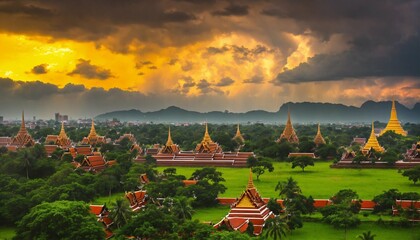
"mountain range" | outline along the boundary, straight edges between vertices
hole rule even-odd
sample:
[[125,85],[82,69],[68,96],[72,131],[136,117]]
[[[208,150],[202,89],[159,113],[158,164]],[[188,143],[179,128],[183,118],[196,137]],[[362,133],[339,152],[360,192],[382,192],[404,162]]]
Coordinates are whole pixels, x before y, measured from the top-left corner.
[[[270,112],[262,110],[255,110],[242,113],[236,113],[225,111],[198,112],[194,111],[190,111],[174,106],[156,111],[144,112],[135,109],[129,110],[114,111],[98,115],[94,118],[101,121],[113,119],[117,119],[121,121],[132,121],[162,123],[191,123],[198,122],[221,123],[245,123],[250,122],[273,123],[284,123],[287,119],[287,113],[289,108],[291,116],[294,123],[360,123],[367,123],[373,121],[387,122],[389,120],[392,101],[377,102],[373,101],[367,101],[359,107],[349,106],[341,104],[325,103],[303,102],[297,103],[289,102],[284,104],[275,112]],[[404,123],[410,122],[415,123],[420,123],[420,103],[416,103],[412,109],[410,109],[396,101],[396,106],[399,120]]]

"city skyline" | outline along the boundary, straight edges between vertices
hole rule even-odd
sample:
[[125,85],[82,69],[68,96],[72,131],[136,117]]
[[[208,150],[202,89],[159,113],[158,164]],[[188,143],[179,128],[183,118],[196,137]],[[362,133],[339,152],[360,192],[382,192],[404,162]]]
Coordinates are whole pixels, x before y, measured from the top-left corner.
[[92,117],[105,112],[128,109],[139,109],[143,111],[154,111],[174,105],[185,109],[202,112],[221,111],[244,112],[257,109],[277,111],[284,102],[327,102],[358,106],[367,100],[388,101],[394,98],[409,107],[420,101],[420,35],[420,3],[413,1],[396,2],[372,1],[307,1],[296,3],[292,1],[242,1],[238,3],[211,0],[201,1],[112,1],[22,1],[0,1],[0,56],[3,60],[0,66],[0,109],[3,116],[19,116],[22,110],[41,119],[60,111],[74,117]]

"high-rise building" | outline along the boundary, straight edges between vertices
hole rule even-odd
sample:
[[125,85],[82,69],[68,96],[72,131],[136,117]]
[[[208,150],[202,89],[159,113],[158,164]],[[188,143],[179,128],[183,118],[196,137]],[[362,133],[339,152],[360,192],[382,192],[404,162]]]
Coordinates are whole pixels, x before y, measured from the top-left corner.
[[57,122],[61,122],[65,121],[63,122],[68,122],[68,115],[62,115],[59,113],[55,113],[55,121]]

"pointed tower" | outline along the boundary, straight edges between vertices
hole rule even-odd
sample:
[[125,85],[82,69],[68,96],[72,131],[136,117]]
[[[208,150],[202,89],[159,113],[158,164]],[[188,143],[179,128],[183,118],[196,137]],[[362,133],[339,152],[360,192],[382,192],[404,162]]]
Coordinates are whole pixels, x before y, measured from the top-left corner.
[[64,124],[64,122],[62,122],[61,127],[61,129],[57,139],[58,141],[58,145],[64,148],[67,148],[71,146],[71,141],[68,137],[65,131]]
[[314,143],[316,144],[316,146],[327,144],[326,143],[321,133],[320,129],[320,125],[318,122],[318,129],[317,134],[314,139]]
[[168,132],[168,136],[167,141],[165,145],[160,151],[159,153],[162,154],[171,154],[178,153],[180,151],[179,146],[173,143],[171,136],[171,131],[169,126]]
[[201,143],[197,144],[195,151],[201,153],[218,153],[222,152],[222,150],[218,143],[213,142],[208,132],[208,126],[206,122],[205,129],[205,133]]
[[393,131],[398,134],[405,136],[407,136],[407,132],[403,129],[398,119],[395,105],[395,101],[393,99],[392,104],[392,106],[390,116],[390,118],[386,127],[386,128],[381,131],[380,136],[384,134],[385,132],[389,131]]
[[105,143],[105,138],[106,137],[97,135],[95,128],[94,121],[93,119],[92,119],[90,132],[88,136],[84,138],[83,137],[82,144],[87,144],[94,145],[98,143]]
[[253,183],[252,173],[252,169],[250,169],[249,178],[247,186],[245,190],[235,203],[231,204],[231,209],[227,216],[222,219],[221,221],[214,225],[215,228],[219,228],[223,225],[229,229],[242,232],[246,231],[250,222],[254,225],[254,235],[260,235],[266,220],[274,217],[274,214],[267,208],[266,204],[261,197],[258,192]]
[[239,124],[237,126],[237,130],[235,136],[234,135],[233,140],[237,141],[238,143],[243,144],[245,140],[244,139],[240,131]]
[[277,142],[281,142],[282,139],[286,139],[286,141],[293,143],[299,143],[299,140],[297,135],[292,125],[291,120],[290,114],[290,110],[288,110],[288,117],[286,125],[284,130],[277,141]]
[[22,111],[22,119],[21,126],[17,134],[12,140],[11,145],[19,147],[32,146],[36,143],[34,141],[33,139],[26,129],[24,117],[24,111]]
[[384,148],[380,146],[378,141],[374,132],[374,124],[372,120],[372,128],[370,136],[367,142],[363,148],[362,151],[363,154],[365,154],[369,153],[370,150],[373,149],[377,152],[383,152],[384,150]]

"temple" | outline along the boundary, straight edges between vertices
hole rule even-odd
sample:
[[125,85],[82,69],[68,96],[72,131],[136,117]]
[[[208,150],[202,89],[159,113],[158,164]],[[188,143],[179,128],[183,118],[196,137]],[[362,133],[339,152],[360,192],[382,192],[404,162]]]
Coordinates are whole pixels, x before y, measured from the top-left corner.
[[242,135],[240,131],[239,124],[237,126],[237,130],[235,136],[233,137],[233,141],[234,140],[240,144],[242,144],[246,141],[245,140]]
[[199,153],[220,153],[222,152],[222,148],[220,147],[218,143],[213,142],[208,132],[208,126],[206,122],[205,129],[205,133],[201,143],[197,144],[195,151]]
[[284,139],[289,142],[294,143],[299,143],[299,140],[297,135],[293,127],[291,122],[290,111],[288,111],[288,117],[287,122],[285,128],[283,132],[280,136],[278,140],[275,142],[280,142]]
[[20,129],[17,134],[12,140],[10,144],[11,145],[18,147],[26,147],[33,146],[35,143],[32,137],[28,132],[26,129],[25,124],[24,117],[24,113],[22,110],[22,120]]
[[320,129],[320,125],[318,122],[318,129],[317,134],[314,139],[314,144],[315,142],[316,146],[323,145],[326,143],[321,133]]
[[64,127],[64,123],[62,121],[61,128],[59,135],[47,135],[45,142],[46,145],[57,145],[57,147],[60,147],[64,149],[68,149],[71,147],[72,143],[72,142],[68,137],[65,131]]
[[82,143],[83,144],[88,144],[93,145],[101,143],[105,143],[105,138],[106,137],[97,135],[95,128],[94,122],[92,118],[92,120],[90,132],[88,136],[83,138]]
[[392,106],[390,116],[390,118],[387,124],[386,128],[381,131],[380,136],[389,131],[393,131],[398,134],[405,136],[407,136],[407,132],[403,129],[398,119],[395,105],[395,101],[393,99],[392,104]]
[[172,154],[177,153],[180,151],[179,146],[173,143],[171,136],[171,131],[169,126],[168,134],[168,138],[167,141],[165,145],[159,152],[160,153]]
[[253,183],[252,175],[252,171],[250,169],[249,181],[246,189],[239,198],[231,205],[231,209],[227,216],[226,216],[219,222],[214,225],[215,228],[220,228],[218,227],[224,226],[232,230],[243,232],[245,232],[250,224],[248,223],[252,223],[254,230],[254,235],[260,235],[267,219],[269,218],[273,218],[274,214],[267,208],[266,204],[259,194]]
[[380,146],[378,141],[374,132],[374,124],[372,121],[372,128],[370,136],[367,142],[363,148],[362,151],[363,154],[365,155],[369,153],[371,149],[373,149],[377,152],[383,152],[384,150],[384,148]]

